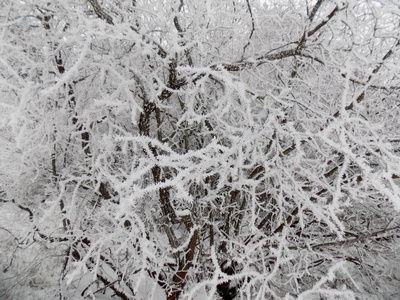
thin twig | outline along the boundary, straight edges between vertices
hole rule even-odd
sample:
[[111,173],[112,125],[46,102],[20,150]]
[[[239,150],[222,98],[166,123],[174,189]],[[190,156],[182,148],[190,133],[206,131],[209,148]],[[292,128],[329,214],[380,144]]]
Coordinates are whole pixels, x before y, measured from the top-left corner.
[[251,39],[254,33],[255,29],[255,24],[254,19],[251,8],[249,1],[250,0],[246,0],[248,8],[249,13],[251,18],[252,24],[251,32],[250,33],[247,44],[244,46],[243,51],[242,58],[243,58],[247,47],[250,45]]

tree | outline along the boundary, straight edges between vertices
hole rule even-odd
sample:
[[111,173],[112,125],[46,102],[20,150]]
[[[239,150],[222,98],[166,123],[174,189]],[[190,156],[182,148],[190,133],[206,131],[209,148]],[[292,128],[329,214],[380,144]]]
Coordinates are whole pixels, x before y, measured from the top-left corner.
[[286,0],[261,4],[251,0],[217,1],[112,1],[3,1],[1,5],[0,82],[2,114],[1,149],[1,206],[4,217],[0,224],[2,244],[1,298],[28,297],[55,299],[116,297],[123,299],[285,299],[318,297],[352,299],[370,294],[390,300],[400,284],[399,264],[393,264],[399,257],[400,159],[399,112],[399,7],[389,1],[308,1],[304,4]]

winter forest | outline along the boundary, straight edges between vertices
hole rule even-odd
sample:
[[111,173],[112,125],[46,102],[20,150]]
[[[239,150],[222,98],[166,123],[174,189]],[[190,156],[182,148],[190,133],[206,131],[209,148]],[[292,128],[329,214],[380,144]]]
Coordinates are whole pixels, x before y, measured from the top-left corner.
[[400,299],[400,3],[392,0],[0,0],[0,299],[139,299],[148,300],[287,299]]

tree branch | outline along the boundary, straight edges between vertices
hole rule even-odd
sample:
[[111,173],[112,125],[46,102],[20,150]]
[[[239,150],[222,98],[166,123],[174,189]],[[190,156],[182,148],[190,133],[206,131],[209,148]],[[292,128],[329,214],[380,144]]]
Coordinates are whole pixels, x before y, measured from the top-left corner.
[[359,237],[353,238],[352,238],[340,241],[322,243],[311,245],[310,244],[311,249],[315,250],[315,249],[323,247],[336,246],[351,245],[360,242],[364,242],[369,239],[374,238],[381,234],[400,229],[400,225],[394,227],[382,229],[368,234],[361,234],[357,236]]
[[106,21],[108,24],[113,25],[114,25],[112,17],[109,15],[102,9],[97,0],[87,0],[91,5],[94,11],[99,18]]
[[[371,80],[373,75],[378,73],[382,66],[384,61],[391,57],[394,52],[393,49],[390,49],[384,56],[381,63],[378,64],[378,65],[372,72],[369,76],[367,80],[365,85],[367,85]],[[361,93],[360,93],[356,99],[356,103],[359,103],[363,101],[364,99],[367,86],[365,88]],[[350,104],[345,107],[345,109],[346,111],[351,110],[354,106],[354,102],[353,100]],[[340,116],[340,111],[337,111],[333,116],[336,118]],[[398,47],[400,44],[400,39],[399,39],[394,46],[394,47]]]
[[343,10],[346,6],[340,9],[339,8],[337,5],[326,18],[324,18],[322,22],[315,26],[314,29],[311,30],[307,32],[307,37],[311,37],[313,35],[329,22],[335,15],[339,10]]
[[253,36],[255,29],[255,24],[253,15],[252,10],[250,5],[249,0],[246,0],[247,5],[249,13],[251,18],[252,24],[251,31],[249,36],[248,41],[245,46],[244,45],[242,57],[244,56],[246,49],[250,44],[252,36]]

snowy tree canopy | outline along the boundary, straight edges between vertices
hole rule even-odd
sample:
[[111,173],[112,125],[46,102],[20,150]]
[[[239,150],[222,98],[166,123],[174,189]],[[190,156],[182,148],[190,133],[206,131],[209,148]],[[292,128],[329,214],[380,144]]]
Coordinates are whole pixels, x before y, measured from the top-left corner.
[[299,1],[295,0],[258,1],[254,0],[53,0],[0,0],[0,224],[1,252],[0,299],[370,299],[392,299],[400,294],[400,5],[390,0]]

